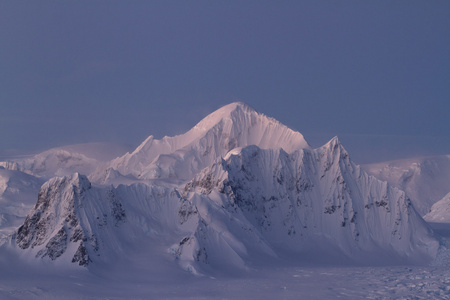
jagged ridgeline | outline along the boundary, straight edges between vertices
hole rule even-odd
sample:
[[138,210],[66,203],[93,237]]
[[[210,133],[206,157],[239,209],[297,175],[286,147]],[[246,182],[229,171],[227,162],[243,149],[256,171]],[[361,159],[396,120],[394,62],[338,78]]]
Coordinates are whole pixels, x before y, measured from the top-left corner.
[[241,103],[232,103],[209,115],[186,134],[156,140],[151,136],[134,151],[95,168],[87,177],[76,173],[70,176],[52,178],[42,186],[35,206],[12,237],[8,246],[20,252],[26,251],[38,259],[88,266],[97,262],[112,262],[145,245],[157,245],[162,259],[169,253],[172,260],[191,273],[231,272],[281,260],[336,263],[342,260],[358,263],[424,262],[435,258],[438,245],[427,225],[418,214],[404,192],[370,176],[354,164],[336,137],[318,149],[311,149],[301,134]]

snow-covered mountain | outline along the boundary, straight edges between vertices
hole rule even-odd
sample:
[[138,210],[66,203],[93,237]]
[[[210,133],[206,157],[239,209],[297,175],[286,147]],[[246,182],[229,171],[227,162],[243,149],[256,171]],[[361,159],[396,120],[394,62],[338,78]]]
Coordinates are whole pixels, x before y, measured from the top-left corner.
[[11,162],[4,162],[0,163],[5,168],[13,170],[17,170],[36,176],[46,178],[50,178],[54,176],[63,176],[71,174],[75,170],[87,174],[92,172],[98,167],[98,161],[82,154],[70,152],[62,149],[56,148],[44,152],[31,157]]
[[[221,250],[222,247],[227,247],[232,239],[217,237],[227,234],[227,225],[215,220],[206,224],[196,206],[182,196],[176,189],[136,184],[128,186],[123,185],[116,187],[94,187],[85,176],[76,173],[71,176],[52,178],[42,186],[37,204],[10,240],[10,247],[23,251],[29,256],[49,261],[55,261],[62,264],[74,263],[85,267],[93,263],[111,263],[120,256],[125,257],[134,249],[146,245],[156,245],[166,249],[158,255],[164,257],[167,252],[171,254],[172,259],[176,257],[182,267],[190,272],[197,273],[198,263],[214,266],[209,271],[214,272],[214,267],[228,265],[228,269],[245,267],[244,260],[239,260],[237,265],[229,261],[224,261],[224,257],[236,255],[229,249]],[[208,226],[204,237],[212,242],[208,249],[208,253],[216,253],[208,259],[205,247],[197,242],[194,236],[200,226]],[[270,249],[251,233],[243,234],[257,245],[259,243],[266,247],[266,251],[270,253]],[[184,252],[174,248],[183,246]],[[192,250],[186,255],[186,249]],[[211,250],[220,251],[220,255]],[[243,224],[250,225],[243,220]]]
[[[23,161],[8,166],[43,176],[64,175],[49,179],[36,195],[37,203],[4,247],[45,261],[86,266],[108,263],[132,255],[136,249],[149,249],[148,260],[155,256],[174,261],[189,272],[211,274],[248,269],[270,261],[288,260],[293,262],[337,262],[343,260],[356,263],[423,262],[434,258],[439,246],[428,226],[416,211],[408,197],[403,191],[371,176],[353,163],[336,137],[318,149],[311,149],[301,134],[241,103],[232,103],[212,113],[185,134],[156,140],[151,136],[134,151],[107,162],[82,154],[69,151],[58,156],[60,149],[37,155],[27,164]],[[71,170],[84,170],[89,177],[77,173],[66,175]]]
[[350,160],[347,153],[336,138],[322,147],[314,150],[302,149],[289,154],[281,149],[269,149],[265,150],[252,146],[230,152],[224,159],[205,169],[192,181],[186,185],[185,193],[197,207],[209,207],[202,212],[207,225],[215,220],[211,213],[211,207],[221,208],[228,214],[229,223],[240,222],[243,218],[253,226],[243,229],[257,232],[276,254],[293,253],[298,257],[307,257],[311,261],[323,261],[325,257],[346,257],[359,262],[374,262],[382,256],[386,263],[389,257],[394,260],[400,257],[411,260],[426,256],[430,258],[436,255],[438,244],[430,235],[430,231],[425,223],[415,210],[404,192],[368,175]]
[[432,157],[398,160],[389,162],[364,165],[363,168],[370,174],[381,180],[389,182],[392,185],[404,190],[413,203],[418,212],[423,216],[428,213],[432,205],[443,198],[446,194],[450,192],[450,155]]
[[120,144],[104,143],[91,143],[87,144],[80,144],[54,148],[41,153],[23,158],[13,159],[6,161],[0,162],[0,166],[10,170],[17,170],[39,177],[48,179],[54,176],[67,176],[77,172],[84,174],[90,174],[105,165],[108,161],[126,153],[128,147]]
[[169,178],[183,180],[189,180],[199,171],[214,162],[217,158],[225,155],[231,150],[237,147],[244,147],[250,145],[257,145],[263,149],[282,148],[289,153],[301,148],[309,148],[308,144],[300,133],[292,130],[279,122],[256,111],[244,103],[237,102],[225,106],[207,116],[187,133],[173,137],[168,137],[158,140],[151,136],[146,139],[136,150],[112,161],[108,166],[124,175],[132,175],[140,179]]
[[403,192],[368,175],[352,162],[336,137],[323,147],[314,150],[300,149],[289,154],[281,149],[262,149],[256,146],[235,149],[202,171],[182,188],[176,189],[137,184],[94,188],[85,176],[77,174],[67,177],[54,178],[45,183],[40,191],[38,203],[11,240],[12,246],[44,259],[87,265],[92,262],[110,262],[119,255],[126,255],[131,247],[145,243],[158,244],[165,247],[183,269],[196,273],[233,272],[279,258],[286,258],[296,262],[319,262],[345,259],[356,263],[421,262],[432,259],[436,255],[438,244],[427,225],[417,213]]
[[93,262],[112,262],[117,256],[127,254],[126,250],[136,247],[143,238],[151,239],[161,236],[165,239],[175,234],[174,240],[178,239],[182,233],[177,230],[179,208],[182,202],[178,193],[173,189],[137,184],[129,186],[122,185],[116,188],[110,187],[94,187],[85,176],[76,173],[70,176],[52,178],[43,185],[39,193],[38,201],[22,225],[12,237],[11,243],[14,248],[21,249],[32,256],[46,260],[54,260],[86,266]]

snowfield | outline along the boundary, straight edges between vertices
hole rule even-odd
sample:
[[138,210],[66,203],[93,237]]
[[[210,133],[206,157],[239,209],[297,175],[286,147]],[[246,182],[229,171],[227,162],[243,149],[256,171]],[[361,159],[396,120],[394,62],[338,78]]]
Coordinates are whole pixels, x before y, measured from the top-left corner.
[[393,266],[387,267],[349,267],[339,266],[273,267],[231,277],[212,278],[208,277],[196,277],[186,273],[159,271],[154,269],[148,270],[117,265],[115,270],[106,274],[75,270],[70,271],[50,270],[23,269],[0,273],[0,298],[5,300],[14,299],[256,299],[450,299],[450,270],[446,267]]
[[[301,134],[237,101],[223,107],[206,117],[185,134],[158,140],[150,136],[134,150],[99,143],[55,148],[36,155],[0,163],[0,299],[362,299],[448,299],[450,295],[450,220],[448,195],[438,202],[449,191],[450,165],[447,156],[416,161],[404,161],[360,167],[354,163],[337,137],[317,149],[312,149]],[[433,204],[431,211],[425,218],[429,224],[422,217]]]

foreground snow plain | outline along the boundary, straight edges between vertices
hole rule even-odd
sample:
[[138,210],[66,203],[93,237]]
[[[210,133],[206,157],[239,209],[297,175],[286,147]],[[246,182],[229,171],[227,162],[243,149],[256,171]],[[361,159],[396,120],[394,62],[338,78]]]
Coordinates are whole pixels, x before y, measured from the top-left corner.
[[306,266],[304,267],[278,267],[255,271],[231,278],[194,277],[186,273],[171,273],[153,274],[144,270],[129,272],[125,270],[114,270],[106,274],[89,273],[78,270],[69,270],[65,272],[48,270],[44,271],[24,268],[19,271],[9,272],[2,271],[0,275],[0,299],[7,299],[450,299],[450,271],[448,267],[439,266],[433,267],[392,266],[388,267],[318,267]]

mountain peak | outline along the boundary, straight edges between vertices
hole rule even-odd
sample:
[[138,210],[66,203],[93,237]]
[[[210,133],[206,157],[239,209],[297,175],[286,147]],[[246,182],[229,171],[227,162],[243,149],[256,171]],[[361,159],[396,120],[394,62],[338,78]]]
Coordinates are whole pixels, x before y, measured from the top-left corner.
[[338,137],[339,136],[335,136],[329,141],[321,147],[319,148],[327,149],[331,149],[333,150],[340,149],[340,151],[345,151],[344,147],[343,146]]
[[76,188],[77,191],[83,191],[87,190],[91,188],[91,183],[86,176],[81,174],[77,172],[78,173],[73,173],[72,175],[60,177],[54,177],[50,179],[46,182],[44,184],[42,187],[49,188],[52,186],[54,187],[69,188],[69,189]]
[[88,178],[84,175],[81,174],[77,172],[70,176],[70,178],[71,182],[75,185],[80,188],[89,188],[91,185],[90,180],[89,182]]
[[213,127],[222,120],[228,118],[232,118],[232,115],[241,113],[248,114],[258,114],[254,109],[247,104],[242,102],[233,102],[218,109],[207,116],[198,123],[193,129],[198,129],[206,131]]
[[235,110],[239,108],[242,109],[255,111],[251,106],[246,103],[239,101],[235,102],[233,102],[226,105],[220,108],[219,110],[227,110],[231,111]]
[[263,149],[276,149],[281,148],[288,153],[301,149],[311,149],[302,134],[291,129],[274,119],[256,111],[247,104],[240,102],[234,102],[220,108],[207,116],[188,132],[174,137],[166,137],[161,140],[155,140],[151,136],[134,151],[112,161],[109,166],[124,175],[132,175],[137,178],[145,179],[166,178],[174,178],[190,181],[195,173],[214,162],[218,158],[222,157],[235,148],[255,145]]
[[324,145],[318,149],[322,154],[324,156],[328,158],[329,159],[331,159],[331,157],[334,157],[334,161],[338,163],[339,161],[344,160],[348,162],[349,162],[349,155],[339,140],[337,136],[335,136],[328,142]]
[[323,147],[330,148],[334,148],[332,149],[339,147],[341,147],[342,146],[340,141],[338,137],[339,136],[335,136],[327,142]]

